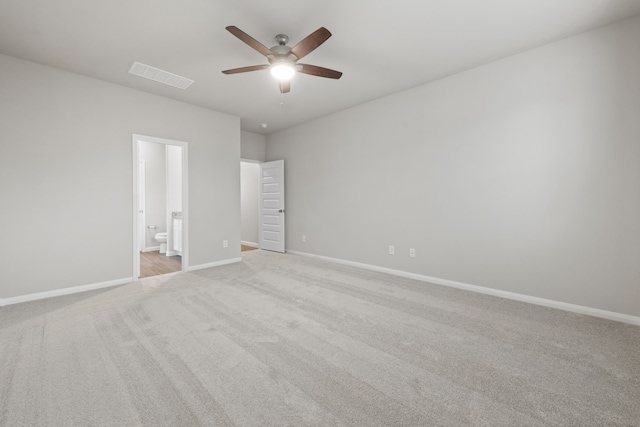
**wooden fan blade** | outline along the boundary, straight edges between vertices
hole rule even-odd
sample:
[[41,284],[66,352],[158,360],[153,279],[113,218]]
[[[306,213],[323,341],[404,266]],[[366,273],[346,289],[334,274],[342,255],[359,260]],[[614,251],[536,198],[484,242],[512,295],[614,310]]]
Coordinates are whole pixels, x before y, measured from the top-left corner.
[[294,46],[290,51],[299,59],[300,59],[309,54],[327,40],[332,34],[325,27],[321,27]]
[[290,81],[288,80],[286,81],[279,81],[279,85],[281,93],[286,93],[290,92]]
[[271,66],[266,64],[264,65],[257,65],[238,68],[226,70],[222,71],[222,73],[227,74],[234,74],[247,72],[260,70],[267,69]]
[[305,74],[307,74],[322,77],[336,79],[340,79],[343,73],[341,72],[322,67],[306,64],[296,64],[302,68],[298,71]]
[[246,44],[263,55],[268,56],[274,54],[268,48],[259,42],[249,35],[238,28],[234,26],[227,26],[226,29]]

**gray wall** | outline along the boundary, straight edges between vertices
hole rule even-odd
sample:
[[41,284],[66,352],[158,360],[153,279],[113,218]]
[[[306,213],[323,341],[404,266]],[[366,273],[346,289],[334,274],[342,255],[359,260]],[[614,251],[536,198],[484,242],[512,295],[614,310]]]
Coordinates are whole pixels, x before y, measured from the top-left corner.
[[246,131],[241,131],[241,158],[248,160],[265,161],[266,157],[266,136]]
[[[2,122],[0,129],[0,199],[2,203],[0,218],[4,227],[0,256],[0,299],[132,277],[133,251],[132,133],[189,142],[189,265],[194,266],[240,257],[240,121],[238,117],[223,114],[63,71],[0,55],[0,115]],[[222,239],[229,239],[229,248],[222,248]]]
[[[267,160],[286,159],[287,249],[295,250],[626,314],[640,316],[640,77],[640,18],[635,18],[523,53],[274,134],[267,136]],[[388,256],[388,245],[396,245],[396,256]],[[416,248],[417,258],[408,258],[408,248]]]

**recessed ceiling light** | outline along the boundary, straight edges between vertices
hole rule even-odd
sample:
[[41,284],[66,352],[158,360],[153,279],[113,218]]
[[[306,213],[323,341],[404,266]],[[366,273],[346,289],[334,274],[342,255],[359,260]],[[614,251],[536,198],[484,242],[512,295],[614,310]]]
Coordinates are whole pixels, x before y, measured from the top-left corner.
[[195,81],[151,66],[137,62],[134,62],[128,73],[138,76],[185,90]]
[[261,127],[263,128],[267,128],[268,124],[266,123],[261,123]]

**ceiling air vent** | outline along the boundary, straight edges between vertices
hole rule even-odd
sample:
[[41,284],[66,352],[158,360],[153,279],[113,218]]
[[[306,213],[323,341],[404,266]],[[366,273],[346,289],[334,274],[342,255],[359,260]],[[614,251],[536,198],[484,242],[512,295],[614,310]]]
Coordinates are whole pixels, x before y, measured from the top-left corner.
[[135,61],[129,70],[129,73],[135,75],[185,90],[195,81],[148,65],[146,65]]

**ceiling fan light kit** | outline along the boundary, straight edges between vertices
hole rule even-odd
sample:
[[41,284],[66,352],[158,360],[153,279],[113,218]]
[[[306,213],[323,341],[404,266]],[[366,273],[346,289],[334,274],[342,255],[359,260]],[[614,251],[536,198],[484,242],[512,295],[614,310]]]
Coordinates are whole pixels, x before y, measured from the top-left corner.
[[290,80],[294,75],[296,71],[290,63],[286,63],[276,63],[271,65],[271,73],[276,79],[281,80]]
[[270,69],[273,76],[278,80],[281,93],[286,93],[290,91],[290,80],[296,72],[326,78],[338,79],[342,76],[341,72],[318,66],[298,63],[299,60],[310,53],[332,36],[326,28],[322,27],[311,34],[297,44],[292,48],[286,45],[290,38],[282,33],[275,36],[278,45],[269,49],[265,46],[235,26],[229,26],[225,28],[246,44],[266,57],[270,65],[257,65],[221,71],[225,74],[235,74],[266,69]]

